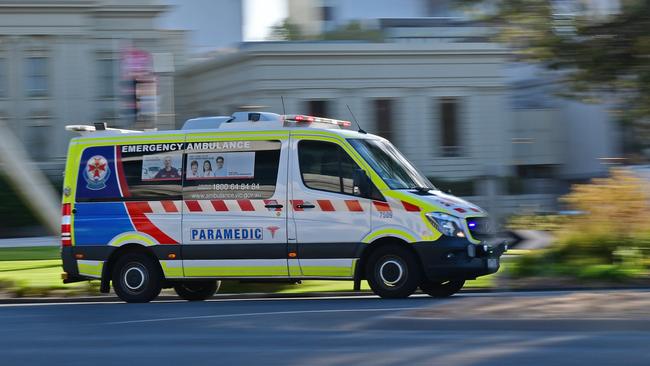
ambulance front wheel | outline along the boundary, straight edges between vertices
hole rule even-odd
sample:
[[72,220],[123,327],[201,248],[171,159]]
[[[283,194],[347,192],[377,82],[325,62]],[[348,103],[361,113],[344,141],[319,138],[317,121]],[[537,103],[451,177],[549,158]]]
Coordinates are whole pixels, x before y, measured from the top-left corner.
[[460,291],[465,284],[465,280],[452,280],[445,282],[439,282],[424,280],[420,285],[420,289],[425,293],[435,298],[440,298],[449,297]]
[[174,286],[174,289],[176,292],[182,299],[190,301],[200,301],[208,299],[216,293],[220,287],[221,281],[207,280],[209,281],[189,281],[180,283]]
[[379,248],[372,253],[368,259],[366,269],[366,278],[373,292],[383,298],[405,298],[414,293],[420,283],[421,273],[417,257],[407,248],[396,245],[387,245]]
[[162,288],[160,271],[157,265],[151,257],[143,253],[127,253],[119,258],[115,264],[112,276],[112,281],[114,290],[118,297],[124,301],[131,303],[139,303],[148,302],[157,297]]

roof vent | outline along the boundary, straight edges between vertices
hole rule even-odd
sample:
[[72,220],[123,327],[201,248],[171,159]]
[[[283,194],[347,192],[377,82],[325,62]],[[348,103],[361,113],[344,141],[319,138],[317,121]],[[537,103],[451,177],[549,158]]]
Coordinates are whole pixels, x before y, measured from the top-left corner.
[[215,116],[211,117],[202,117],[190,119],[185,122],[181,130],[209,129],[218,129],[222,123],[230,121],[234,117],[226,116]]
[[248,122],[269,121],[273,121],[277,122],[282,120],[282,116],[278,114],[269,112],[235,112],[232,116],[233,119],[228,122]]

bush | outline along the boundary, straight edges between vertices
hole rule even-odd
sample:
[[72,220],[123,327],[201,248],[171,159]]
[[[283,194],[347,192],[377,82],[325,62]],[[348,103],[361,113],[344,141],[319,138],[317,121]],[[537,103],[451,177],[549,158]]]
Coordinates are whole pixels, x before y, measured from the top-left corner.
[[[646,275],[647,269],[647,261],[645,256],[650,252],[650,195],[645,181],[625,170],[613,170],[610,178],[596,179],[589,184],[575,185],[570,193],[562,199],[571,209],[583,213],[575,216],[564,217],[560,220],[552,219],[551,227],[557,237],[552,247],[542,252],[523,256],[513,268],[511,272],[514,276],[565,275],[586,279],[603,279],[618,280]],[[520,218],[510,223],[521,224]],[[537,221],[532,217],[531,222]]]

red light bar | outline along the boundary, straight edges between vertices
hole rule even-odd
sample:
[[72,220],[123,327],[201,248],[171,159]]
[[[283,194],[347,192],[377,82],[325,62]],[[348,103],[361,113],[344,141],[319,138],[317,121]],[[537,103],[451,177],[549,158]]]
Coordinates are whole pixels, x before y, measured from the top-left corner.
[[71,204],[69,203],[67,203],[62,205],[62,216],[69,216],[71,213]]
[[65,247],[66,246],[72,246],[71,235],[71,231],[70,216],[72,212],[71,208],[71,204],[67,203],[62,205],[62,211],[61,234],[61,245]]
[[351,122],[347,121],[325,118],[312,116],[300,115],[286,115],[282,117],[286,122],[307,123],[323,123],[330,124],[346,128],[351,126]]

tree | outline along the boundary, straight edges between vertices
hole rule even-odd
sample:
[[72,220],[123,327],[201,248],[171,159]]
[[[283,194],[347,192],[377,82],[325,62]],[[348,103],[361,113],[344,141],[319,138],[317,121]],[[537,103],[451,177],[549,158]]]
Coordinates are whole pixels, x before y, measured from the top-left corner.
[[322,35],[322,40],[351,40],[375,42],[380,42],[383,38],[382,32],[377,29],[365,29],[359,21],[351,21],[348,23],[341,26],[337,29],[327,32]]
[[287,18],[280,23],[271,27],[271,32],[270,39],[275,40],[294,41],[307,39],[302,33],[299,26],[297,24],[293,23]]
[[553,70],[559,70],[567,89],[565,95],[589,101],[608,101],[617,106],[616,110],[622,122],[631,122],[637,132],[650,132],[650,0],[620,0],[620,9],[610,12],[598,12],[588,6],[579,6],[589,2],[547,0],[456,0],[463,6],[480,6],[493,10],[483,19],[500,27],[497,39],[511,45],[521,60],[538,62]]
[[378,42],[382,40],[383,36],[380,30],[376,29],[365,29],[359,21],[351,21],[345,24],[341,25],[335,29],[330,31],[314,35],[307,35],[302,32],[297,24],[293,23],[287,18],[279,24],[272,27],[269,39],[273,40],[298,41],[310,40],[315,41],[325,40],[330,41],[340,40],[341,41],[361,41]]

